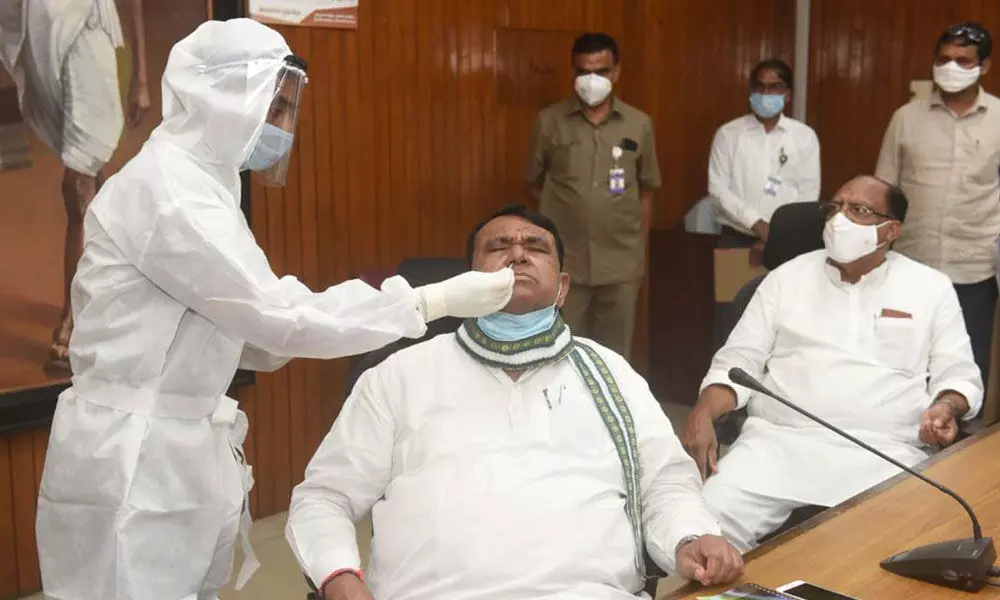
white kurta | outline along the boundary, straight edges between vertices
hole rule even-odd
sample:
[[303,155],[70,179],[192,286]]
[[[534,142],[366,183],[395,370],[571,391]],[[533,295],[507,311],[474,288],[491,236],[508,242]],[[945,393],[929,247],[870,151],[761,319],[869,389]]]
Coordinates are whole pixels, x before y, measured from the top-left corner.
[[[709,165],[709,193],[718,203],[718,222],[748,234],[759,219],[769,222],[774,211],[782,205],[795,202],[817,201],[820,190],[820,146],[815,132],[807,125],[783,115],[769,134],[751,113],[731,121],[719,128],[713,141]],[[773,188],[773,194],[766,192],[769,176],[779,182]],[[787,157],[785,163],[781,164],[781,156]]]
[[[626,512],[622,469],[614,444],[590,394],[569,359],[529,372],[514,383],[503,371],[484,366],[466,354],[449,334],[398,352],[363,375],[308,468],[306,480],[294,490],[286,536],[304,569],[317,584],[338,569],[360,567],[354,525],[372,506],[375,535],[368,578],[375,597],[381,600],[554,598],[597,599],[633,598],[643,583],[636,567],[635,546]],[[673,570],[676,544],[688,534],[720,533],[718,525],[703,503],[699,476],[645,382],[621,357],[588,340],[608,364],[632,412],[639,444],[644,531],[650,556],[666,571]]]
[[[979,411],[983,389],[954,289],[946,275],[890,251],[885,263],[854,285],[841,282],[838,270],[826,263],[825,249],[800,256],[770,273],[763,281],[725,345],[715,356],[701,389],[715,383],[732,386],[737,392],[739,407],[747,406],[749,416],[737,441],[719,463],[720,474],[730,483],[749,492],[830,507],[900,472],[896,468],[771,399],[730,383],[727,373],[731,367],[741,367],[779,395],[811,411],[909,466],[926,459],[928,450],[919,440],[920,416],[938,394],[951,389],[964,395],[970,404],[969,419]],[[883,317],[884,310],[908,313],[912,318]]]

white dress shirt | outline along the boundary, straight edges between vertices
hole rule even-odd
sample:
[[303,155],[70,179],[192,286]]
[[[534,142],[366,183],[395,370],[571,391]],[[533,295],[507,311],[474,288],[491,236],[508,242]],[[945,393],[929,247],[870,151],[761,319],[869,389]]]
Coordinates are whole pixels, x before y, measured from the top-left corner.
[[946,275],[891,251],[883,264],[853,285],[841,281],[839,271],[827,263],[824,249],[791,260],[767,275],[723,348],[716,355],[701,388],[720,383],[736,390],[738,407],[747,406],[749,416],[737,441],[718,467],[743,475],[739,487],[758,494],[828,507],[838,503],[898,473],[898,469],[769,398],[729,382],[727,371],[738,366],[762,381],[766,387],[910,466],[927,458],[927,448],[919,439],[921,414],[942,391],[953,390],[965,396],[971,409],[965,417],[972,418],[981,406],[983,390],[954,288]]
[[810,126],[783,115],[770,133],[753,114],[748,114],[727,123],[717,130],[712,146],[709,165],[709,193],[718,203],[720,224],[751,235],[753,225],[760,220],[769,222],[774,211],[782,205],[795,202],[818,201],[820,189],[820,150],[817,136]]
[[[354,524],[373,506],[374,537],[368,582],[378,600],[419,599],[633,599],[644,583],[636,566],[635,543],[626,512],[622,467],[610,435],[592,397],[569,358],[524,374],[516,383],[502,371],[477,363],[459,347],[453,335],[444,335],[398,352],[362,376],[308,468],[305,481],[294,490],[286,535],[303,568],[317,584],[337,570],[360,567]],[[701,479],[644,380],[618,355],[587,340],[609,366],[632,412],[639,444],[643,527],[650,556],[666,571],[673,571],[676,545],[688,534],[719,534],[719,526],[701,499]]]

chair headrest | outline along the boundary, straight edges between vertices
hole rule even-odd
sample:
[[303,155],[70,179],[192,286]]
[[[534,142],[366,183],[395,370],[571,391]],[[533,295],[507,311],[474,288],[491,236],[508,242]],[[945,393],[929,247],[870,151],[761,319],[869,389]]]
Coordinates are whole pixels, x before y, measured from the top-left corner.
[[[417,287],[443,281],[467,271],[469,264],[463,259],[444,257],[421,257],[404,260],[397,270],[397,274],[401,276],[413,287]],[[461,319],[450,317],[444,317],[428,324],[428,332],[421,340],[441,334],[455,332],[461,323]]]
[[[440,257],[423,257],[404,260],[396,270],[396,274],[401,276],[414,288],[443,281],[468,270],[468,263],[463,259]],[[364,371],[377,365],[394,353],[404,348],[440,335],[456,331],[463,321],[459,318],[445,317],[429,323],[425,334],[418,339],[402,338],[382,348],[361,355],[348,373],[347,392],[349,395],[357,380]]]
[[447,257],[421,257],[404,260],[397,269],[397,274],[401,276],[414,287],[440,282],[463,273],[469,269],[466,259]]
[[817,202],[802,202],[783,205],[774,212],[769,227],[768,238],[763,250],[763,264],[769,271],[800,255],[824,248],[823,237],[824,219]]

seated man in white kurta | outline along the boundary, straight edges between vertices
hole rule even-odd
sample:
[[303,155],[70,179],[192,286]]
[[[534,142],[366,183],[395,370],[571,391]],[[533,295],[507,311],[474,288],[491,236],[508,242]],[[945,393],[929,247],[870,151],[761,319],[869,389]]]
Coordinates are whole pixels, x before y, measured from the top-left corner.
[[[570,288],[569,276],[561,271],[563,247],[552,221],[520,207],[510,207],[483,222],[470,237],[469,252],[473,269],[492,272],[510,264],[516,273],[515,293],[503,312],[463,323],[459,331],[401,350],[362,375],[293,495],[286,535],[302,567],[327,599],[538,599],[542,598],[631,599],[643,588],[643,548],[662,569],[707,584],[729,582],[743,572],[740,554],[720,537],[718,524],[703,502],[700,477],[644,380],[618,355],[589,340],[573,337],[557,312]],[[361,571],[354,524],[371,508],[374,525],[372,560],[366,577]]]
[[[946,275],[889,250],[902,228],[908,203],[901,190],[871,176],[859,176],[846,183],[831,202],[822,203],[827,220],[824,231],[825,249],[797,257],[767,275],[723,348],[715,356],[683,436],[684,444],[706,477],[705,498],[721,522],[725,536],[743,552],[755,546],[759,538],[781,526],[795,508],[807,505],[833,506],[894,475],[900,470],[773,400],[729,382],[728,369],[738,367],[763,380],[765,386],[909,466],[924,461],[935,448],[952,444],[958,431],[956,419],[975,417],[982,402],[982,386],[954,288]],[[747,405],[749,415],[734,446],[717,462],[717,442],[712,422],[722,414]]]

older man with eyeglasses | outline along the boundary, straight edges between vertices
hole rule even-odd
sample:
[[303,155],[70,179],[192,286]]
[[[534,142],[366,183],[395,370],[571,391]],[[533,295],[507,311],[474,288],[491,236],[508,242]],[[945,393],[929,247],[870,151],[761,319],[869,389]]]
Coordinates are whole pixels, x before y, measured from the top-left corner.
[[[898,469],[774,401],[729,382],[728,371],[736,366],[761,379],[766,386],[907,465],[918,464],[932,452],[956,441],[958,420],[976,415],[984,394],[954,287],[946,275],[890,250],[902,234],[909,201],[900,189],[872,176],[857,176],[843,185],[831,201],[823,202],[825,249],[799,256],[767,274],[724,347],[715,355],[682,439],[706,479],[704,495],[730,542],[743,553],[757,545],[758,539],[780,527],[796,508],[809,505],[831,507],[898,473]],[[713,422],[718,416],[746,406],[749,415],[736,442],[720,461]]]
[[945,30],[936,43],[933,65],[934,92],[928,97],[916,99],[896,111],[886,131],[875,175],[902,188],[912,202],[907,231],[901,236],[897,248],[900,253],[948,274],[958,295],[975,360],[985,384],[988,379],[994,317],[998,295],[995,252],[1000,228],[1000,99],[984,91],[979,82],[990,69],[992,45],[990,33],[979,23],[964,23]]

